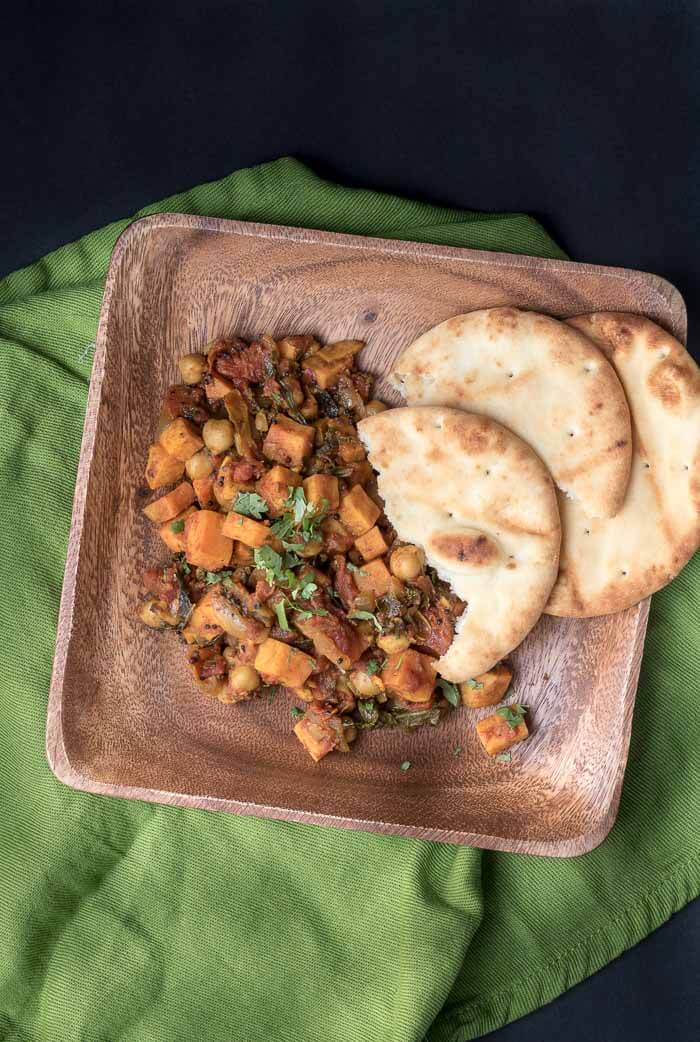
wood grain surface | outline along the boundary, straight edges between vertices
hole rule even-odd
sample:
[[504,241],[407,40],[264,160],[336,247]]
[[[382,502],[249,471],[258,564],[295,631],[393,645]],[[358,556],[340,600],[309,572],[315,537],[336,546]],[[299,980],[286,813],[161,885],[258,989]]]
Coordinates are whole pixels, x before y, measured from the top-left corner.
[[323,341],[351,337],[367,340],[358,363],[378,376],[378,396],[393,399],[381,378],[408,343],[438,321],[466,310],[508,304],[566,317],[596,310],[641,312],[685,340],[685,308],[679,293],[663,279],[635,271],[172,214],[133,222],[115,245],[105,288],[80,459],[47,720],[47,755],[57,777],[76,788],[116,796],[554,856],[576,856],[598,845],[613,825],[620,797],[649,602],[612,616],[583,620],[543,618],[511,658],[515,668],[512,698],[529,706],[533,736],[514,749],[511,763],[496,762],[482,752],[474,724],[490,710],[450,712],[438,728],[363,734],[350,756],[333,755],[314,765],[291,732],[290,705],[281,697],[229,707],[207,699],[193,686],[178,639],[150,632],[134,618],[144,567],[167,556],[156,533],[140,512],[147,491],[142,473],[163,395],[177,378],[176,360],[219,334],[314,333]]

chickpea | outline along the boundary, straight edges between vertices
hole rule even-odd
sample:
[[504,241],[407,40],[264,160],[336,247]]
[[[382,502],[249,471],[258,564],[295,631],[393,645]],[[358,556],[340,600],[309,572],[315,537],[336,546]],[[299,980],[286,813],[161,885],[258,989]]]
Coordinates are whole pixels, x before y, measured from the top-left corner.
[[387,405],[380,401],[375,399],[373,399],[366,404],[365,409],[365,416],[371,416],[387,410]]
[[223,650],[223,656],[228,666],[231,668],[235,667],[237,657],[236,653],[232,647],[226,646]]
[[377,645],[388,654],[396,654],[406,650],[410,645],[410,640],[408,636],[395,634],[382,634],[377,639]]
[[256,691],[260,684],[260,679],[259,675],[255,669],[248,665],[240,665],[231,671],[229,678],[229,682],[232,688],[239,691],[251,692]]
[[207,449],[202,449],[187,460],[185,464],[185,469],[188,477],[192,480],[202,479],[208,476],[214,469],[210,454]]
[[207,359],[203,354],[193,353],[184,356],[180,358],[178,363],[183,382],[189,385],[194,385],[200,382],[206,370],[207,364]]
[[390,556],[390,570],[399,580],[408,581],[416,579],[422,573],[425,563],[425,555],[420,548],[410,544],[397,548]]
[[202,437],[206,446],[212,453],[217,454],[225,452],[233,446],[235,438],[235,430],[233,425],[229,420],[221,419],[210,419],[204,425],[202,432]]
[[376,598],[374,594],[368,591],[364,592],[360,592],[355,598],[353,602],[353,610],[360,611],[374,612],[376,607]]
[[383,681],[377,676],[372,676],[359,670],[355,670],[350,675],[349,680],[352,688],[358,697],[363,699],[374,698],[383,692],[384,688]]

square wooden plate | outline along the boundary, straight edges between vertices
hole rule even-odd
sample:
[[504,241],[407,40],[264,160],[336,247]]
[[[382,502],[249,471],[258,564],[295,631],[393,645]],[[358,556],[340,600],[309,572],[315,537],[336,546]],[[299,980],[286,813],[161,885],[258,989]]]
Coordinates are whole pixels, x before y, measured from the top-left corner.
[[453,314],[506,303],[562,316],[611,309],[643,313],[684,340],[686,311],[677,290],[660,278],[639,272],[532,258],[171,214],[139,219],[122,234],[113,252],[104,294],[79,467],[48,714],[47,747],[50,766],[66,785],[103,794],[547,855],[573,856],[599,845],[614,822],[623,777],[649,602],[612,616],[580,621],[544,617],[512,658],[516,672],[512,696],[529,706],[534,736],[514,751],[511,763],[494,762],[481,751],[474,723],[490,710],[450,712],[438,728],[363,734],[350,756],[332,755],[315,766],[292,734],[289,704],[282,698],[230,707],[206,699],[193,687],[178,640],[150,632],[135,619],[141,572],[167,554],[143,515],[145,460],[164,392],[177,378],[176,359],[221,334],[316,333],[322,341],[351,337],[367,340],[358,364],[379,376],[378,394],[390,397],[380,378],[415,336]]

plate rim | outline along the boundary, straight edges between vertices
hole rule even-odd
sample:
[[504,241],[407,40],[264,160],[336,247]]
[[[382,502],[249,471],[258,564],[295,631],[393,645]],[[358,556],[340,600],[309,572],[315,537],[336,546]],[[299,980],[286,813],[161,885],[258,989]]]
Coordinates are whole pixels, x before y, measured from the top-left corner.
[[170,228],[311,244],[327,244],[345,248],[426,259],[451,260],[473,265],[563,273],[584,273],[635,282],[645,287],[662,303],[668,329],[684,344],[688,317],[680,290],[663,277],[634,269],[463,248],[289,226],[165,212],[132,220],[117,238],[109,262],[99,320],[76,479],[47,710],[45,745],[48,763],[57,779],[76,790],[174,806],[224,811],[242,815],[327,826],[541,856],[562,857],[580,856],[594,849],[606,838],[616,820],[627,763],[633,713],[649,613],[650,597],[638,603],[634,640],[630,646],[624,688],[625,711],[621,750],[621,767],[602,817],[594,828],[574,837],[533,840],[511,838],[424,826],[398,824],[259,804],[252,802],[104,782],[72,767],[65,747],[62,728],[63,681],[72,633],[77,576],[87,496],[107,354],[107,331],[119,268],[135,240],[155,229]]

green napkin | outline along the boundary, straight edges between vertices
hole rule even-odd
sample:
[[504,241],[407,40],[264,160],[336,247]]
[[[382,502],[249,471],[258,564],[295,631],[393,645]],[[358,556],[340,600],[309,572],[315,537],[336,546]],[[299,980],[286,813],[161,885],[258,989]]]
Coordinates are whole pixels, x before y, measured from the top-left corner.
[[[654,599],[619,820],[605,844],[586,856],[568,861],[489,853],[458,847],[102,798],[69,790],[51,776],[44,754],[44,724],[57,614],[93,341],[109,253],[126,220],[86,236],[0,281],[0,409],[2,416],[0,551],[2,566],[0,666],[0,1038],[9,1042],[450,1042],[476,1037],[542,1005],[638,941],[698,893],[699,680],[696,640],[700,615],[699,561]],[[445,209],[323,182],[293,159],[283,159],[164,200],[137,215],[171,210],[556,257],[565,256],[532,219],[519,215],[486,215]]]

